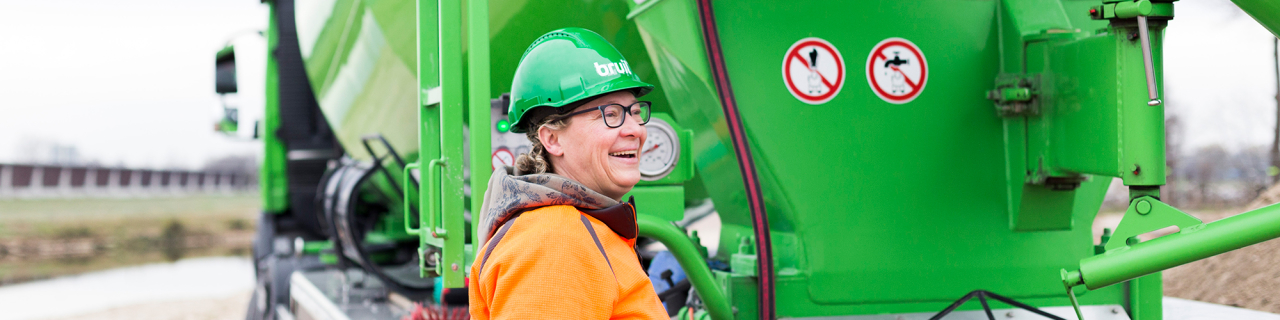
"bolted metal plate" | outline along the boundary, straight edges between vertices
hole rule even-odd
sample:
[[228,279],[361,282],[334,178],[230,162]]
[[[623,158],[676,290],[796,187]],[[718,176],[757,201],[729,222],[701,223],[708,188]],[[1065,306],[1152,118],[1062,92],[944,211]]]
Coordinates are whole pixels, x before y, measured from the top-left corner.
[[[824,317],[788,318],[783,319],[810,320],[927,320],[934,316],[937,312],[926,312],[922,313],[894,314]],[[1080,307],[1085,320],[1130,320],[1129,316],[1120,305],[1089,305]],[[1047,318],[1029,311],[1020,309],[993,309],[992,312],[997,320],[1046,320]],[[988,320],[987,314],[982,310],[970,310],[968,311],[955,311],[941,318],[941,320]],[[1041,310],[1065,319],[1077,319],[1074,310],[1069,306],[1053,307],[1041,308]]]

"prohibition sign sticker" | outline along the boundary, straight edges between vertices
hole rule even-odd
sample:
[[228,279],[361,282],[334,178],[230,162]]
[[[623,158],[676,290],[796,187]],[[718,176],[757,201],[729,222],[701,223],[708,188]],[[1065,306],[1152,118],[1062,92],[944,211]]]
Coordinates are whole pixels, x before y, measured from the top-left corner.
[[514,166],[515,158],[513,154],[508,148],[504,147],[499,147],[491,156],[491,170],[495,170],[499,168]]
[[921,50],[911,41],[901,38],[888,38],[877,44],[871,51],[867,60],[867,78],[872,91],[884,101],[895,104],[904,104],[910,102],[918,96],[923,90],[927,81],[927,62]]
[[818,105],[828,102],[838,94],[843,85],[845,78],[845,69],[842,56],[832,44],[820,38],[810,37],[799,40],[788,49],[782,65],[783,80],[791,94],[801,101],[813,105]]

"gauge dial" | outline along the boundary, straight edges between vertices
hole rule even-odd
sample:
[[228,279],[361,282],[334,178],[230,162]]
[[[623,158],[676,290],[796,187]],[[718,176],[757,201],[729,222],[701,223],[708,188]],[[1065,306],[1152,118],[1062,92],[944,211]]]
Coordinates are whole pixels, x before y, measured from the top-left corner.
[[670,125],[661,119],[653,118],[645,126],[647,133],[647,138],[641,149],[639,168],[641,179],[648,181],[658,180],[669,174],[674,167],[679,156],[680,145],[679,139]]

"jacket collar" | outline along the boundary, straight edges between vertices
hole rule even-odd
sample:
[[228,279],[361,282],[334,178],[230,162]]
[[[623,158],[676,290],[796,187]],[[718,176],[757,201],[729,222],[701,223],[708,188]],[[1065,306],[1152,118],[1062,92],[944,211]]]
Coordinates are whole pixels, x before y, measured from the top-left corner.
[[600,209],[619,205],[618,201],[593,191],[577,182],[556,174],[531,174],[515,176],[510,175],[508,170],[495,170],[491,176],[478,219],[479,236],[480,243],[485,243],[502,224],[518,213],[542,207],[556,205],[567,205],[582,209]]
[[637,239],[638,233],[638,228],[634,197],[632,196],[625,202],[615,205],[599,209],[577,208],[582,212],[600,221],[605,224],[615,233],[629,240]]

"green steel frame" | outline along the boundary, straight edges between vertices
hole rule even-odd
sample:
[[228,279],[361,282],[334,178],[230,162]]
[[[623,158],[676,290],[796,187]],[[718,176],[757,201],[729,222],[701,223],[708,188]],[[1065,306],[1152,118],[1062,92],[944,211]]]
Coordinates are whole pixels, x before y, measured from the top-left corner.
[[[414,105],[360,105],[341,110],[322,105],[330,122],[348,124],[338,136],[352,137],[407,110],[416,113],[416,142],[405,151],[413,163],[390,180],[375,179],[377,189],[401,185],[408,196],[389,207],[404,213],[383,221],[418,238],[424,276],[440,276],[445,287],[460,288],[472,257],[464,211],[480,208],[489,172],[474,169],[464,182],[464,170],[488,167],[490,100],[506,91],[520,51],[535,36],[554,27],[580,25],[599,29],[628,56],[638,74],[657,84],[655,109],[678,128],[686,157],[672,178],[640,185],[632,193],[646,203],[639,219],[642,235],[661,241],[676,255],[713,319],[829,316],[937,311],[970,290],[986,289],[1038,306],[1120,304],[1137,320],[1161,319],[1161,270],[1280,236],[1280,207],[1268,207],[1206,225],[1159,201],[1158,187],[1165,184],[1163,106],[1150,100],[1161,95],[1164,26],[1173,18],[1173,1],[1077,1],[1043,0],[834,2],[705,1],[719,35],[706,38],[697,0],[664,0],[595,2],[557,1],[417,0],[407,3],[338,1],[346,17],[367,17],[357,28],[329,23],[314,46],[335,52],[316,52],[307,65],[318,94],[357,96],[362,92],[404,79],[394,60],[402,60],[413,77]],[[850,66],[845,92],[824,106],[805,105],[778,89],[778,53],[799,38],[821,37],[840,47]],[[889,106],[871,94],[860,80],[864,50],[886,37],[908,37],[930,55],[930,87],[909,105]],[[288,209],[285,148],[274,135],[280,122],[277,64],[269,55],[262,188],[264,212],[279,213]],[[732,81],[741,119],[768,215],[768,239],[756,239],[739,160],[720,102],[724,80]],[[1089,228],[1111,177],[1118,177],[1133,190],[1131,205],[1114,237],[1095,252]],[[711,199],[723,223],[717,255],[711,256],[673,222],[682,218],[687,204]],[[386,74],[341,93],[342,65],[356,63],[367,32],[386,39],[370,42],[390,48],[378,64]],[[771,245],[776,310],[758,309],[759,283],[757,246]],[[1280,25],[1280,6],[1266,0],[1232,0],[1274,33]],[[707,44],[722,48],[725,80],[716,79]],[[1182,228],[1176,233],[1143,243],[1134,236],[1170,225]],[[345,110],[366,110],[375,121],[351,121]],[[269,49],[278,46],[274,14],[268,35]],[[707,268],[712,259],[732,266],[726,271]],[[1060,279],[1071,299],[1062,298]],[[409,183],[415,172],[421,187]]]
[[[265,95],[263,132],[269,133],[262,135],[264,160],[261,167],[260,184],[260,190],[262,197],[263,211],[275,214],[282,213],[288,208],[288,183],[285,168],[287,160],[284,146],[275,134],[280,127],[280,114],[279,109],[280,103],[278,70],[276,57],[268,53],[266,66]],[[273,52],[278,45],[279,39],[274,11],[276,7],[272,6],[268,27],[267,38],[268,52]]]

